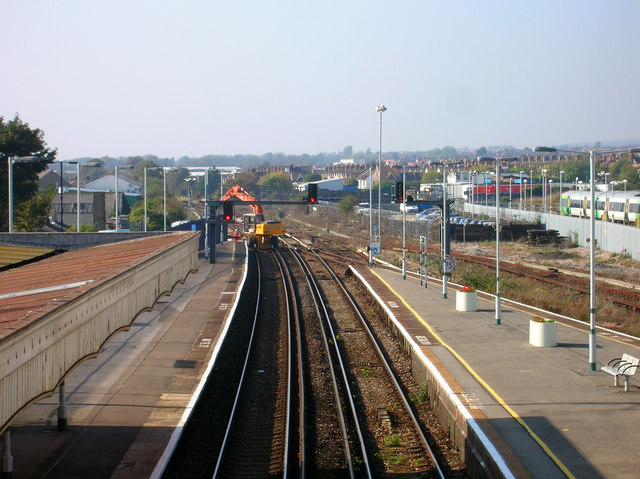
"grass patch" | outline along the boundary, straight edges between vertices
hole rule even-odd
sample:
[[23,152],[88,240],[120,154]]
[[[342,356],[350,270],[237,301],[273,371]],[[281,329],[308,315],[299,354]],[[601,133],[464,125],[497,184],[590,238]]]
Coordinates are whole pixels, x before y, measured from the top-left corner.
[[384,437],[384,443],[385,447],[396,447],[400,445],[401,441],[401,436],[398,434],[393,434]]
[[416,396],[410,396],[410,400],[413,402],[424,402],[428,400],[429,396],[429,385],[428,381],[421,386],[420,387]]

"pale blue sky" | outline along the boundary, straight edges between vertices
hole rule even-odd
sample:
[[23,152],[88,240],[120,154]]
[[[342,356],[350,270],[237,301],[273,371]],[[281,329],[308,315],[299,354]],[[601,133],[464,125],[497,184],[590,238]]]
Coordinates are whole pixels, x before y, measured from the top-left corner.
[[0,115],[11,119],[16,112],[32,127],[43,128],[48,146],[58,148],[60,159],[148,154],[167,156],[280,152],[293,154],[341,151],[348,144],[356,150],[378,150],[378,104],[389,107],[383,118],[383,150],[424,150],[445,146],[468,147],[508,144],[518,147],[588,141],[640,139],[639,0],[579,1],[269,1],[4,0],[0,1],[1,60]]

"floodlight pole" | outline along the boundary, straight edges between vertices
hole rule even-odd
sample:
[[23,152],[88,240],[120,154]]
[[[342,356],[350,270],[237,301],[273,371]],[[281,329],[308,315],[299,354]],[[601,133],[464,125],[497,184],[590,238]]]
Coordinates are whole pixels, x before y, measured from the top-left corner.
[[163,224],[163,231],[166,232],[167,230],[167,204],[166,183],[166,177],[167,169],[163,167],[163,219],[164,217]]
[[590,226],[590,310],[589,314],[590,320],[589,345],[589,366],[591,371],[596,371],[596,310],[595,275],[595,208],[595,151],[589,150],[590,166],[590,199],[591,203]]
[[442,236],[441,234],[442,242],[442,254],[441,263],[443,272],[442,281],[442,296],[445,300],[447,297],[447,274],[444,267],[447,253],[447,241],[448,219],[446,200],[447,195],[446,192],[446,165],[443,165],[443,198],[442,221]]
[[373,265],[373,257],[371,243],[371,239],[373,234],[372,223],[372,187],[373,181],[372,172],[372,168],[370,165],[369,172],[369,236],[368,251],[369,267],[371,268]]
[[524,171],[521,170],[519,173],[520,179],[519,184],[520,196],[519,209],[522,210],[523,194],[522,185],[523,187],[523,181],[522,176],[524,172]]
[[[590,278],[590,292],[589,321],[589,355],[588,361],[590,371],[596,371],[596,352],[597,348],[596,341],[596,306],[595,273],[595,251],[596,247],[595,228],[595,165],[596,153],[593,149],[589,151],[590,175],[590,210],[589,227],[590,231],[589,248]],[[545,147],[535,147],[533,151],[542,152],[563,152],[570,153],[585,154],[585,152],[572,150],[560,150],[555,148]],[[634,151],[632,150],[614,150],[617,151]]]
[[406,204],[406,171],[403,165],[403,181],[402,204],[403,208],[402,215],[402,220],[403,224],[402,233],[403,248],[402,255],[402,279],[406,279]]
[[147,207],[147,167],[144,167],[144,232],[148,231]]
[[496,288],[495,311],[495,325],[501,325],[501,310],[500,287],[500,232],[500,177],[499,168],[500,160],[495,158],[496,172]]
[[76,198],[77,202],[77,210],[76,214],[77,218],[77,228],[76,233],[80,233],[81,224],[80,219],[80,201],[81,197],[80,192],[80,162],[76,160],[76,178],[77,194]]
[[116,164],[115,169],[115,231],[118,232],[119,226],[119,217],[118,190],[118,167]]
[[379,105],[376,110],[379,112],[379,147],[378,170],[378,229],[377,233],[381,239],[381,189],[382,171],[381,167],[382,163],[382,114],[388,109],[383,105]]
[[208,196],[208,175],[211,168],[207,168],[204,173],[205,177],[204,178],[204,193],[205,215],[205,258],[209,258],[209,247],[208,236],[209,231],[208,224],[208,208],[207,204]]

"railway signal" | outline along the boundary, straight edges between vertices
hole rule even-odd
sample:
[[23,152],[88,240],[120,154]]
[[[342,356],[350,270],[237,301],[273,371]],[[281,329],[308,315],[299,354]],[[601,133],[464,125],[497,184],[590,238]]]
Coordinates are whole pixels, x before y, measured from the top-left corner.
[[307,199],[308,203],[315,204],[317,204],[318,200],[318,185],[315,183],[309,183],[308,186],[308,195]]
[[228,222],[232,221],[233,217],[233,202],[231,201],[224,201],[223,204],[223,220]]
[[392,196],[392,202],[402,203],[404,198],[403,194],[404,190],[404,185],[402,181],[397,181],[395,185],[395,192]]

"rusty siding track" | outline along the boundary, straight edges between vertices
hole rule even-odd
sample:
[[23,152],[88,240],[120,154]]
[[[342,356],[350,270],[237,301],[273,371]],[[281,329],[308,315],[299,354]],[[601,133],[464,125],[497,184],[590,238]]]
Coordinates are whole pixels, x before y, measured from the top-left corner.
[[[527,277],[548,283],[553,284],[586,294],[591,290],[589,281],[574,275],[565,274],[552,268],[532,267],[516,263],[500,260],[500,271]],[[598,284],[596,278],[596,292],[599,298],[608,300],[620,305],[636,309],[640,309],[640,293]],[[488,256],[468,255],[452,251],[452,255],[458,260],[479,264],[495,269],[496,257]],[[397,244],[388,244],[387,249],[402,250],[402,246]],[[429,254],[436,254],[440,250],[429,249]],[[408,252],[419,253],[414,248],[407,248]]]
[[[547,269],[535,268],[509,262],[500,261],[500,270],[506,272],[517,274],[588,294],[590,290],[590,282],[572,275],[567,275],[552,269]],[[631,308],[636,309],[640,307],[640,294],[599,284],[596,284],[596,292],[599,293],[600,298],[605,298],[615,303],[621,304]],[[482,264],[486,266],[495,267],[495,258],[480,256],[461,254],[457,253],[455,257],[460,260]]]

